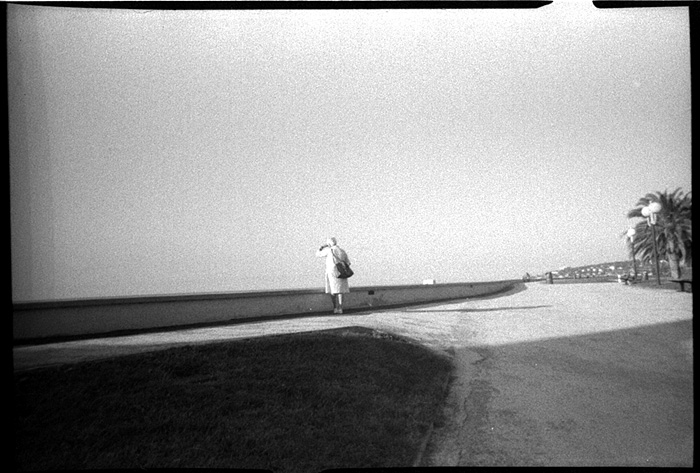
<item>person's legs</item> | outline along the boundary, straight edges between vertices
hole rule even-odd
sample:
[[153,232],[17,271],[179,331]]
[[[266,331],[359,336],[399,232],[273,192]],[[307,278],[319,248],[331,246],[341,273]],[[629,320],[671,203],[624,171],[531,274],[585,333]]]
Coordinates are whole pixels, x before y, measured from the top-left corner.
[[338,313],[342,313],[343,300],[343,296],[342,293],[338,293],[340,294],[337,294],[337,307]]
[[336,294],[332,294],[331,292],[330,296],[332,300],[333,306],[333,310],[334,314],[337,313],[338,309],[338,306]]

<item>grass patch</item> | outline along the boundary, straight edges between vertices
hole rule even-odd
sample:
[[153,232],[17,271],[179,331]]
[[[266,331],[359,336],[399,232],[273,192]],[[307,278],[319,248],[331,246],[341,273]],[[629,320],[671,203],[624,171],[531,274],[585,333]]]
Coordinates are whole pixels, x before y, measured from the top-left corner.
[[347,331],[340,333],[298,334],[185,347],[15,374],[16,432],[16,466],[18,470],[133,468],[199,468],[262,469],[284,472],[312,472],[332,468],[370,468],[411,466],[431,423],[441,416],[444,383],[452,369],[449,360],[415,344],[388,337],[378,337],[376,331]]

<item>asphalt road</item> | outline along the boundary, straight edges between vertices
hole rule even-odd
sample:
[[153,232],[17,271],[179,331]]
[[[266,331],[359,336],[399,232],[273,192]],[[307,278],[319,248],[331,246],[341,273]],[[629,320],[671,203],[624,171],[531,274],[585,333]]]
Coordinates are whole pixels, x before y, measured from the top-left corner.
[[14,347],[13,352],[15,371],[166,348],[181,345],[295,332],[361,326],[409,337],[432,349],[453,356],[455,369],[443,421],[434,428],[422,466],[693,466],[693,419],[692,294],[627,286],[610,283],[551,285],[532,283],[496,297],[378,311],[301,318],[33,346]]

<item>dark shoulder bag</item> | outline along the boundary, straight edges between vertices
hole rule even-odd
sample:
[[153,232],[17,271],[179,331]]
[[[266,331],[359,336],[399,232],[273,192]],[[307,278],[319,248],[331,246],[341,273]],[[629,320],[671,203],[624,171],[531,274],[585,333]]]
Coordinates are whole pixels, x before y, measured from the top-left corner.
[[346,279],[351,277],[354,273],[353,271],[347,263],[343,261],[339,261],[336,257],[331,247],[330,249],[331,253],[335,263],[336,277],[342,279]]

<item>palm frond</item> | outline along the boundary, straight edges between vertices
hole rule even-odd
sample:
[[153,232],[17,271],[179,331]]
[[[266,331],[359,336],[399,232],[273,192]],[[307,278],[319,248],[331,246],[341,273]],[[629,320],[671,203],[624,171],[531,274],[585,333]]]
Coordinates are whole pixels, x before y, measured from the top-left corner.
[[651,231],[645,219],[635,224],[635,256],[639,258],[644,262],[649,262],[654,256],[654,232],[656,236],[655,241],[659,258],[676,261],[680,259],[682,265],[692,262],[692,198],[690,192],[684,194],[680,187],[671,192],[667,190],[663,192],[649,193],[638,200],[636,207],[628,211],[627,218],[643,218],[641,210],[652,202],[658,202],[662,208],[657,217],[655,232]]

